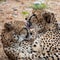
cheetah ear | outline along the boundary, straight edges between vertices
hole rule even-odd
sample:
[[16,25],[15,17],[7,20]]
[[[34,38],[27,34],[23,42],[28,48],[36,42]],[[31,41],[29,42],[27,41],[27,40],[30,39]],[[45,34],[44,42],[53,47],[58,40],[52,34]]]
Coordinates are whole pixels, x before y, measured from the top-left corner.
[[55,17],[54,13],[51,13],[52,19],[53,21],[55,18]]
[[13,26],[11,24],[7,23],[6,24],[5,22],[4,27],[8,32],[12,30],[13,30]]
[[46,12],[42,14],[43,17],[46,22],[49,23],[51,22],[51,15],[48,11],[48,13]]
[[54,13],[52,13],[50,14],[54,16]]

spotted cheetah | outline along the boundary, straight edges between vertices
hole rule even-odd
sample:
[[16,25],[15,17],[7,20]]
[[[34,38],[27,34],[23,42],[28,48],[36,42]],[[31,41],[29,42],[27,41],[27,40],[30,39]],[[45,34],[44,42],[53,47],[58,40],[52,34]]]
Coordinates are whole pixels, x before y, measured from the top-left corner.
[[[21,22],[21,21],[20,22],[19,21],[16,21],[11,23],[6,23],[4,25],[5,28],[3,29],[3,31],[2,31],[2,42],[3,42],[3,44],[5,46],[6,45],[6,46],[9,46],[12,45],[14,43],[18,42],[18,38],[19,38],[22,40],[26,37],[27,38],[28,36],[27,34],[28,34],[28,32],[27,29],[25,28],[25,25],[24,22]],[[20,31],[21,31],[21,32]],[[23,32],[22,31],[23,31]],[[22,32],[22,33],[21,32]],[[23,38],[22,38],[23,37]]]
[[[9,23],[6,23],[4,24],[4,29],[3,29],[2,34],[1,34],[2,36],[1,36],[1,40],[3,44],[3,47],[6,54],[9,57],[9,59],[11,59],[11,60],[16,60],[16,59],[19,60],[19,59],[23,59],[26,58],[26,59],[28,58],[28,54],[31,54],[32,50],[31,46],[32,46],[32,43],[34,41],[34,39],[32,39],[34,34],[32,32],[34,32],[34,30],[31,30],[31,29],[29,30],[26,28],[25,24],[23,24],[24,22],[20,21],[9,22]],[[30,30],[31,30],[31,31]],[[22,54],[22,55],[21,54]],[[21,55],[21,56],[20,55]]]
[[[44,27],[45,27],[46,31],[43,35],[40,36],[35,39],[32,45],[32,50],[36,52],[36,53],[40,53],[38,54],[40,58],[44,58],[46,60],[60,60],[60,30],[58,29],[58,25],[57,21],[54,20],[56,19],[51,19],[50,15],[47,13],[43,13],[43,15],[42,15],[46,23]],[[52,14],[54,17],[54,14],[53,13],[49,13]],[[49,17],[49,18],[48,19],[48,17]]]
[[[14,24],[10,24],[10,26],[8,23],[8,26],[5,25],[6,32],[4,29],[4,32],[1,34],[5,36],[2,37],[2,41],[4,48],[4,50],[7,55],[9,58],[9,59],[14,60],[60,60],[60,47],[59,49],[60,43],[60,35],[59,31],[57,27],[58,27],[57,22],[56,23],[55,19],[50,19],[55,15],[51,13],[44,13],[43,12],[42,17],[40,20],[38,19],[37,21],[42,21],[42,23],[40,22],[39,24],[41,25],[38,25],[35,23],[34,23],[30,26],[29,26],[30,22],[31,21],[26,22],[29,23],[28,26],[28,27],[34,26],[32,27],[35,28],[34,25],[36,25],[38,26],[36,27],[41,26],[42,28],[42,26],[44,27],[40,30],[44,30],[41,32],[46,32],[44,34],[40,36],[40,34],[38,38],[38,36],[34,38],[37,38],[35,39],[31,39],[29,40],[23,39],[23,41],[19,42],[21,39],[19,41],[19,38],[18,40],[16,36],[19,36],[19,34],[21,38],[21,35],[19,33],[23,32],[24,33],[28,31],[24,28],[24,32],[23,29],[22,31],[20,25],[19,28],[21,29],[16,28],[19,27],[15,24],[14,26]],[[26,37],[28,35],[26,34],[22,34]],[[31,33],[30,33],[31,35],[33,34]],[[38,34],[37,32],[36,36]],[[44,15],[47,14],[46,16]],[[7,37],[8,35],[8,39]],[[13,38],[14,36],[15,38]],[[49,17],[51,18],[48,18]],[[9,40],[10,39],[12,40]]]
[[37,33],[42,33],[43,32],[44,33],[49,30],[59,29],[58,28],[58,24],[56,19],[54,13],[44,11],[44,12],[41,13],[37,15],[38,14],[32,14],[30,17],[26,18],[26,19],[28,23],[27,22],[27,26],[31,28],[35,28],[35,29]]

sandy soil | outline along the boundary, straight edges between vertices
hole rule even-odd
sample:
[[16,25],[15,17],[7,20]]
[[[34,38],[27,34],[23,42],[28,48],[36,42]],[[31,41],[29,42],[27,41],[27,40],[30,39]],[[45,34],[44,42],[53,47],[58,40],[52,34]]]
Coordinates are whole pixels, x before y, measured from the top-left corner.
[[[7,22],[11,21],[20,20],[24,21],[24,18],[26,18],[22,15],[22,11],[27,10],[25,11],[31,12],[33,10],[27,7],[30,5],[31,5],[31,3],[35,0],[8,0],[5,2],[1,2],[0,5],[0,34],[1,32],[1,31],[3,28],[4,23]],[[55,13],[56,17],[56,18],[58,21],[59,23],[60,19],[60,16],[59,18],[60,14],[60,0],[49,0],[49,2],[47,4],[49,7],[48,11],[51,11]],[[0,42],[0,60],[8,60],[3,50],[3,47],[1,41]],[[1,36],[0,38],[1,40]]]

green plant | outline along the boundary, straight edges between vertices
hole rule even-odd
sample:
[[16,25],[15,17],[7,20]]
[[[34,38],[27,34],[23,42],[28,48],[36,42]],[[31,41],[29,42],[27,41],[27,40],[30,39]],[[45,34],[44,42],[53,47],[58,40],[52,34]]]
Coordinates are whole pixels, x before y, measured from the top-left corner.
[[36,10],[40,9],[44,9],[47,8],[47,5],[43,3],[40,4],[36,3],[38,4],[34,4],[30,7]]
[[29,12],[25,11],[23,11],[22,14],[26,16],[27,15],[29,15]]

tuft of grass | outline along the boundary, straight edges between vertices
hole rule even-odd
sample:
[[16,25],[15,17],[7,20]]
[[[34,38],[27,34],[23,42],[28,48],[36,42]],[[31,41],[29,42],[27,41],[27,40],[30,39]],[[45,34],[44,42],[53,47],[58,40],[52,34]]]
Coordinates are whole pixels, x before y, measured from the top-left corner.
[[47,8],[47,5],[43,3],[40,4],[36,3],[38,4],[34,4],[30,7],[36,10],[40,9],[44,9]]
[[25,11],[23,11],[22,14],[25,15],[29,15],[29,12]]

